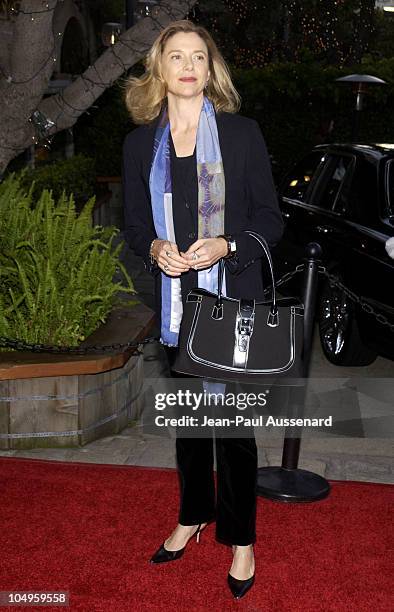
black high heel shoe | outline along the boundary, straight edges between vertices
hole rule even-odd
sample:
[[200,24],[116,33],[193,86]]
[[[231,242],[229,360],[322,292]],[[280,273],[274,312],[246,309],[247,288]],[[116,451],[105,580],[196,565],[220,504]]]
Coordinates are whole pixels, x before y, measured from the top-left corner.
[[[173,561],[180,558],[183,554],[188,543],[193,536],[196,535],[196,542],[199,543],[200,535],[201,531],[202,531],[201,527],[202,523],[200,523],[195,533],[191,536],[186,544],[183,548],[173,551],[167,550],[164,546],[164,541],[160,547],[151,558],[150,563],[157,563]],[[206,525],[202,528],[204,529]]]
[[255,575],[248,579],[244,580],[240,580],[235,578],[228,572],[228,582],[229,586],[234,598],[239,599],[244,596],[247,592],[253,586],[255,579]]
[[228,584],[231,591],[235,599],[239,599],[245,595],[249,591],[253,585],[255,580],[255,574],[248,579],[244,580],[237,579],[233,576],[229,572],[227,578]]

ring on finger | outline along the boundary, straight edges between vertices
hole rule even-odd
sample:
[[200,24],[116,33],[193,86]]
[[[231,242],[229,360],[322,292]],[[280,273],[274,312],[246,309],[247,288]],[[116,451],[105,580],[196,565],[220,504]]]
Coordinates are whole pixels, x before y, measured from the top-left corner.
[[167,272],[169,269],[169,265],[167,264],[165,264],[163,269]]
[[169,250],[167,250],[166,253],[167,257],[171,258],[172,257],[171,253],[173,252]]

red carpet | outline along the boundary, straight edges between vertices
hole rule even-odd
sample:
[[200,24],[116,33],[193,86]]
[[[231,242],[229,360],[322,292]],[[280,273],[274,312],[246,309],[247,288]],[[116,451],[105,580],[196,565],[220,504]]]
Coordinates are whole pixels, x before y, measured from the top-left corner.
[[[255,545],[256,567],[256,584],[243,600],[234,602],[225,582],[232,557],[231,549],[214,541],[214,523],[203,531],[199,545],[191,541],[182,559],[159,566],[147,563],[150,557],[177,523],[178,481],[175,470],[170,470],[22,459],[0,457],[1,517],[1,558],[0,590],[68,590],[70,594],[70,610],[93,612],[159,611],[163,612],[243,610],[251,612],[346,611],[391,612],[394,608],[391,559],[389,555],[393,513],[393,489],[388,485],[363,483],[333,482],[331,496],[321,502],[293,505],[258,498],[257,541]],[[31,610],[61,610],[66,608],[52,607],[25,608]],[[1,610],[23,609],[2,606]]]

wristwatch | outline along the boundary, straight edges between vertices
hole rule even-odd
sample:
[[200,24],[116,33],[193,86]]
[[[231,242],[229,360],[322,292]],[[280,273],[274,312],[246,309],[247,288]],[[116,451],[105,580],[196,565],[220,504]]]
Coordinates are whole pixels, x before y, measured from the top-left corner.
[[234,257],[236,253],[236,242],[233,236],[229,234],[225,234],[217,236],[218,237],[224,238],[227,242],[228,251],[224,258],[227,259]]

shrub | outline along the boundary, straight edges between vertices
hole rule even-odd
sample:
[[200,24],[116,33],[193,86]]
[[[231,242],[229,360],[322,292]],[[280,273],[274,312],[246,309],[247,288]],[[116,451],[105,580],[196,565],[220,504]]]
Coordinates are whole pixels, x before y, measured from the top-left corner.
[[[35,204],[32,197],[33,188],[27,192],[21,185],[21,178],[12,173],[0,186],[0,335],[29,342],[76,346],[94,331],[106,318],[111,309],[118,301],[118,292],[135,293],[132,282],[119,258],[123,243],[114,246],[113,241],[119,230],[113,227],[92,226],[91,214],[94,203],[94,197],[88,201],[80,214],[76,212],[73,196],[66,197],[63,192],[56,204],[51,191],[43,190]],[[122,282],[115,282],[114,277],[117,272],[121,274]]]
[[95,169],[95,163],[93,159],[82,154],[78,154],[71,158],[44,165],[41,165],[34,169],[28,170],[23,173],[21,180],[21,185],[29,190],[34,182],[32,193],[34,198],[38,198],[44,189],[51,190],[55,200],[59,199],[64,191],[67,193],[73,193],[75,200],[78,204],[87,200],[95,194],[95,182],[96,178]]
[[[259,122],[266,140],[269,151],[275,159],[274,173],[278,183],[285,171],[314,145],[323,142],[345,142],[351,140],[352,125],[355,103],[355,97],[348,85],[339,85],[334,79],[353,73],[371,74],[386,80],[387,86],[370,86],[365,101],[365,108],[361,113],[361,123],[358,140],[362,142],[394,142],[394,117],[390,110],[394,100],[394,58],[375,61],[367,55],[361,64],[344,70],[335,66],[323,67],[314,62],[271,64],[263,68],[234,71],[235,82],[243,101],[241,114],[255,118]],[[327,129],[331,119],[334,124],[334,129],[330,134]]]

